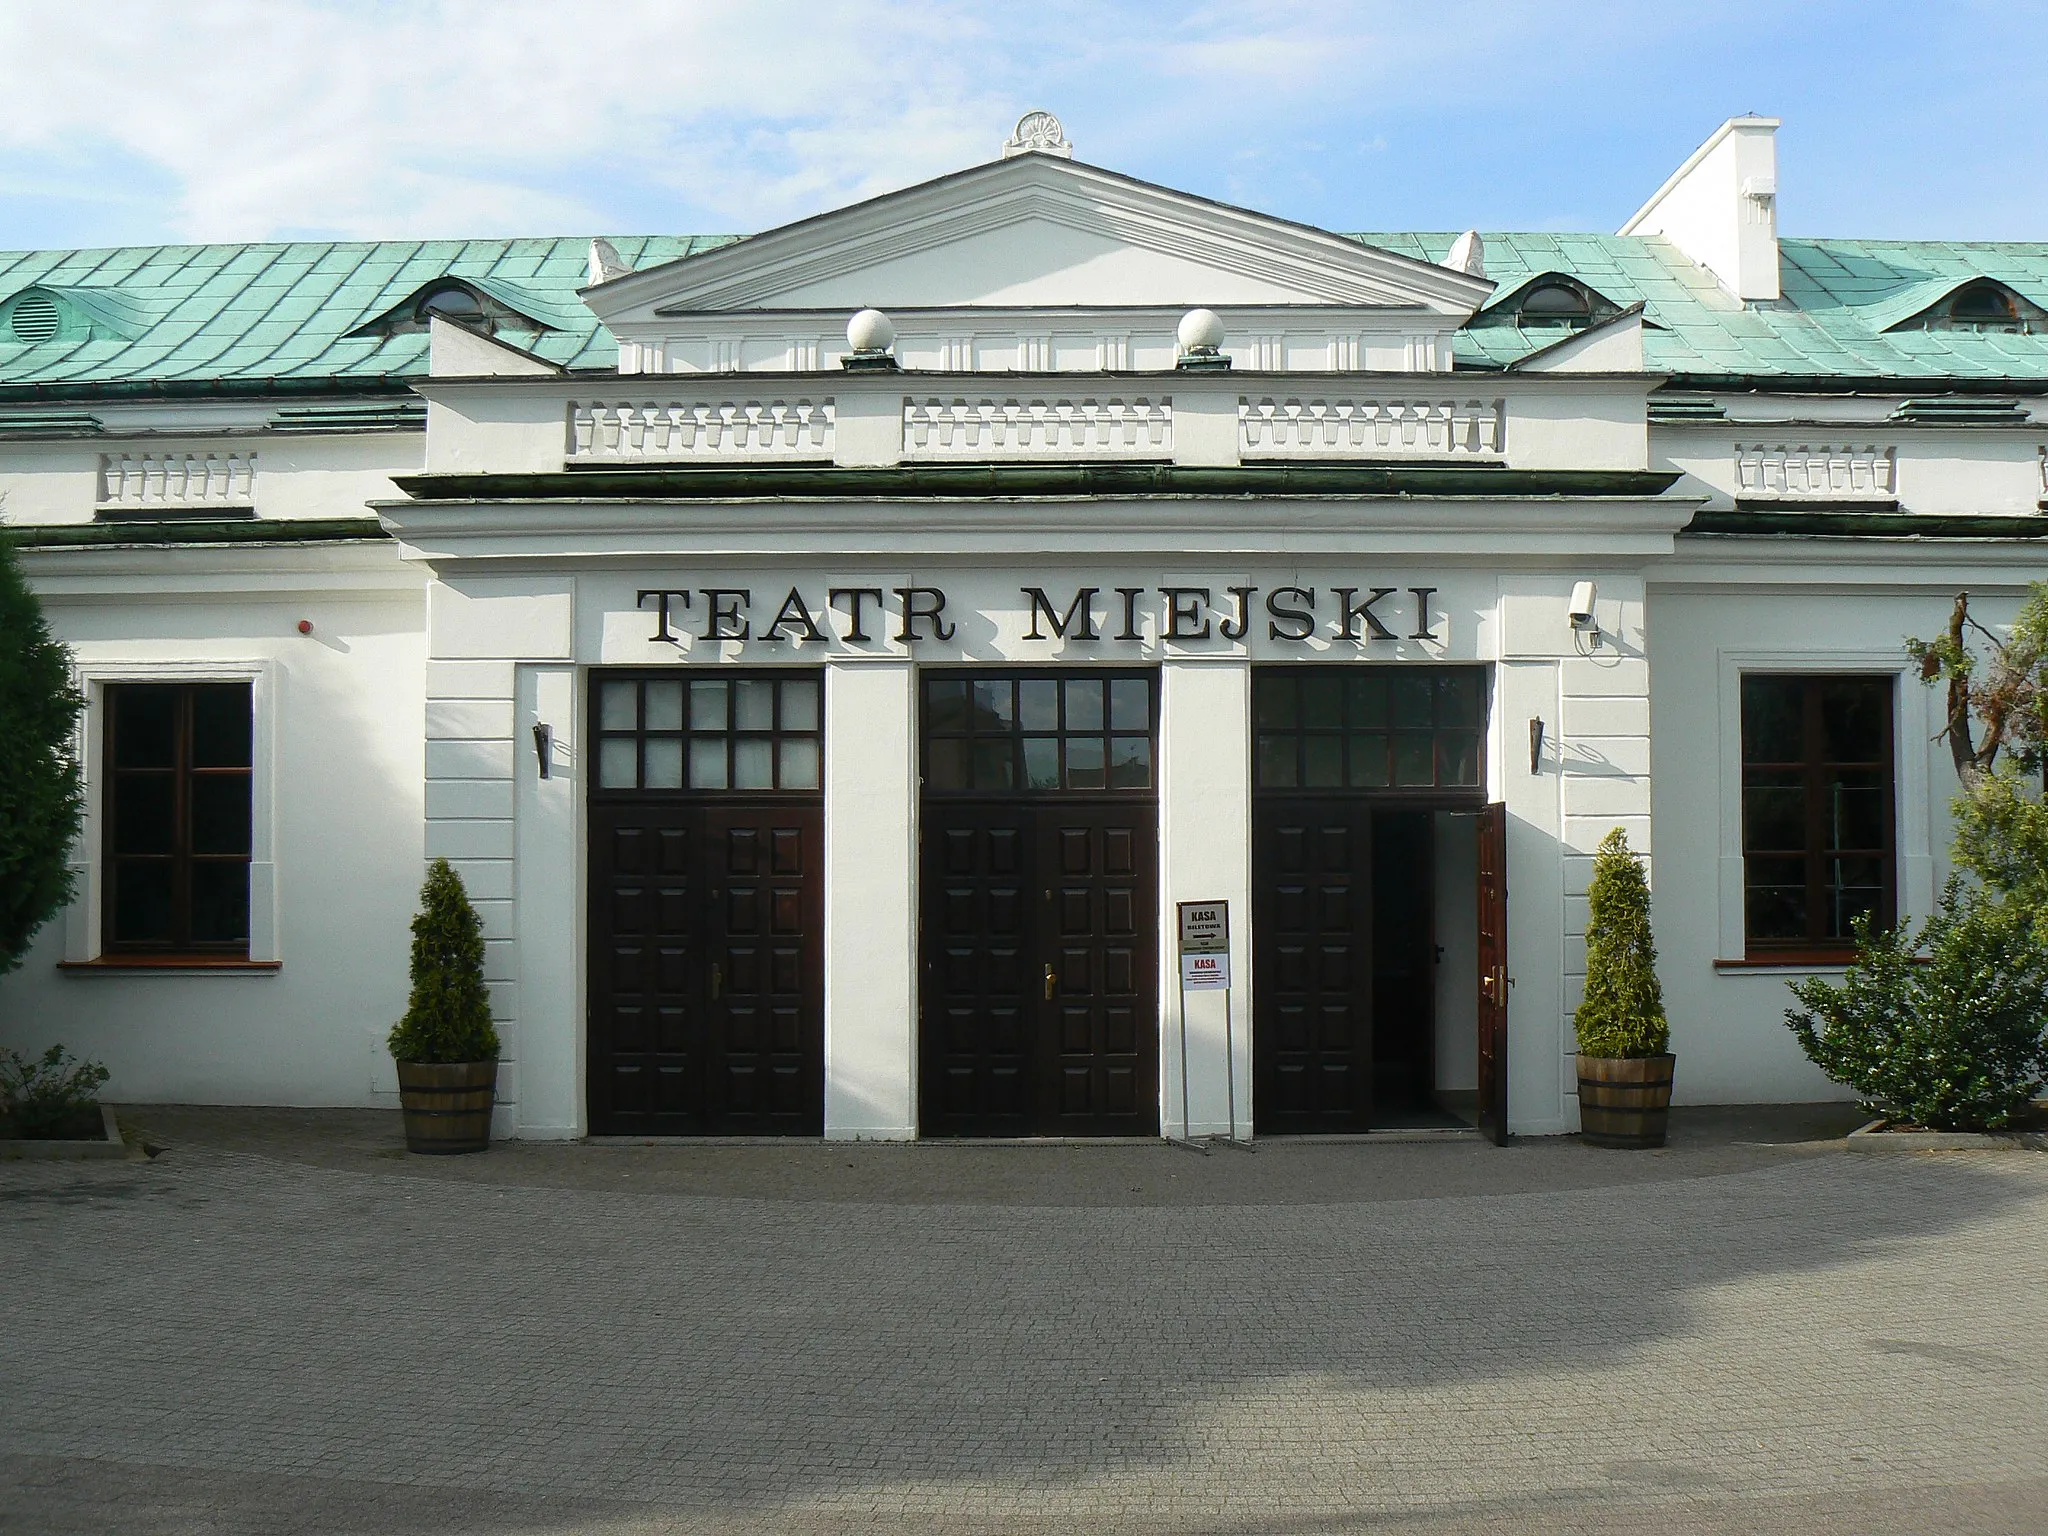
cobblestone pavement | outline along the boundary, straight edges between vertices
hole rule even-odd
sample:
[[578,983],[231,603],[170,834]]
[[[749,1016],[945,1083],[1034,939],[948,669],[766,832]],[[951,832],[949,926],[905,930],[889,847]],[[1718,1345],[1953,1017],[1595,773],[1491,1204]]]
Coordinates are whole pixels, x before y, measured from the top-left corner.
[[1700,1122],[1666,1154],[1602,1154],[1572,1143],[1277,1146],[1204,1158],[1166,1147],[515,1147],[456,1161],[395,1156],[395,1116],[136,1111],[170,1152],[145,1164],[0,1164],[0,1532],[501,1532],[996,1531],[1708,1533],[2048,1533],[2048,1156],[2026,1150],[1860,1156],[1826,1143],[1770,1144],[1769,1120]]

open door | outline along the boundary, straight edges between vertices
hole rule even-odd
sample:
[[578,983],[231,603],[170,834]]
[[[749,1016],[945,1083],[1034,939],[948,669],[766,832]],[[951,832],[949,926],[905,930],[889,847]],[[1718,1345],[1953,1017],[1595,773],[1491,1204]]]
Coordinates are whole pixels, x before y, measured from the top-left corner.
[[1506,808],[1503,802],[1486,805],[1478,820],[1478,876],[1477,961],[1479,974],[1477,1020],[1477,1076],[1479,1125],[1482,1131],[1498,1146],[1507,1141],[1507,1029],[1508,1007],[1506,835]]

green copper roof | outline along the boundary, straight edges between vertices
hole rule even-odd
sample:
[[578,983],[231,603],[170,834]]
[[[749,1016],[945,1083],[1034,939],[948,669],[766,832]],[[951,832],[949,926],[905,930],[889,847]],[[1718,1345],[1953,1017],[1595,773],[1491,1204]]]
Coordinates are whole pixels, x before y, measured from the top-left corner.
[[[436,278],[457,275],[553,329],[506,336],[542,356],[569,367],[614,367],[615,345],[574,295],[587,282],[588,237],[425,242],[279,243],[0,253],[0,384],[94,385],[126,381],[360,381],[367,387],[425,376],[428,338],[424,333],[350,339],[349,333],[395,307]],[[24,344],[9,323],[11,302],[27,288],[47,293],[66,309],[66,322],[50,340]],[[622,258],[637,266],[666,261],[729,242],[731,237],[613,238]]]
[[[426,373],[426,335],[350,336],[401,306],[438,278],[454,275],[546,328],[505,338],[570,369],[614,367],[614,344],[575,296],[586,280],[588,237],[550,239],[140,247],[64,252],[0,253],[0,394],[24,386],[60,397],[69,389],[158,384],[229,388],[397,388]],[[2048,380],[2048,336],[1893,328],[1976,276],[1997,278],[2034,303],[2048,308],[2048,245],[1782,240],[1783,300],[1744,307],[1662,238],[1552,233],[1485,234],[1487,270],[1499,299],[1546,271],[1567,272],[1618,306],[1644,303],[1648,367],[1697,379]],[[1462,367],[1501,367],[1559,339],[1562,333],[1499,316],[1461,331],[1455,356]],[[626,262],[643,268],[729,243],[730,237],[612,237]],[[1372,233],[1353,237],[1407,256],[1440,262],[1455,238],[1451,233]]]
[[[1976,276],[1992,277],[2048,308],[2048,244],[1781,239],[1781,301],[1744,306],[1663,238],[1587,234],[1483,233],[1487,271],[1500,298],[1546,270],[1570,274],[1621,306],[1645,302],[1645,364],[1653,371],[1709,378],[2048,379],[2048,335],[1890,329]],[[1458,336],[1456,359],[1460,366],[1500,366],[1559,339],[1558,329],[1520,328],[1511,322],[1470,326]],[[1456,237],[1450,233],[1369,233],[1354,238],[1412,257],[1441,262]]]

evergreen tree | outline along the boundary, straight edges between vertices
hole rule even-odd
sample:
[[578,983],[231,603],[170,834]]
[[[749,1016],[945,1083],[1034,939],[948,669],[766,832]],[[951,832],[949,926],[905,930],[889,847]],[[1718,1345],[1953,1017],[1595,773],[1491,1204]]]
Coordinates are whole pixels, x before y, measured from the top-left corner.
[[80,830],[83,808],[82,783],[72,737],[83,700],[71,682],[69,651],[51,637],[38,602],[20,570],[11,540],[0,534],[0,975],[19,966],[35,933],[71,899],[73,882],[67,855]]
[[1585,996],[1574,1016],[1579,1052],[1604,1058],[1639,1058],[1664,1054],[1668,1044],[1668,1025],[1656,971],[1648,886],[1640,858],[1629,846],[1624,829],[1615,828],[1598,847],[1590,889]]
[[388,1045],[395,1060],[422,1063],[463,1063],[496,1059],[500,1048],[484,978],[484,948],[480,920],[457,873],[445,858],[434,861],[421,890],[421,909],[412,922],[411,991],[406,1016],[391,1030]]

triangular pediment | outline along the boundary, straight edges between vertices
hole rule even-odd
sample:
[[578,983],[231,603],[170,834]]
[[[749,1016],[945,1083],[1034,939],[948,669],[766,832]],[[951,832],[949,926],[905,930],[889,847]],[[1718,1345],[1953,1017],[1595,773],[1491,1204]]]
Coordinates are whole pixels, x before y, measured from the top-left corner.
[[1026,154],[957,173],[583,290],[584,299],[607,324],[656,324],[665,316],[753,310],[921,309],[946,306],[1075,308],[1316,305],[1404,309],[1463,319],[1490,295],[1491,283],[1320,230],[1189,195],[1049,154]]

